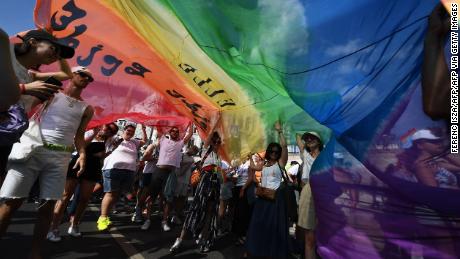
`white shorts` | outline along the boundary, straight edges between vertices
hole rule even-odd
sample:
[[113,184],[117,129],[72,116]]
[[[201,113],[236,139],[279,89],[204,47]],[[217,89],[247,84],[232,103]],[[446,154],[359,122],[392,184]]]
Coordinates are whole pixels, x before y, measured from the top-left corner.
[[37,178],[39,179],[40,193],[39,198],[46,200],[57,200],[61,198],[64,190],[66,179],[67,170],[71,155],[69,152],[47,150],[43,147],[38,147],[31,155],[29,159],[25,162],[9,162],[7,175],[0,191],[0,199],[8,199],[27,198],[31,189]]

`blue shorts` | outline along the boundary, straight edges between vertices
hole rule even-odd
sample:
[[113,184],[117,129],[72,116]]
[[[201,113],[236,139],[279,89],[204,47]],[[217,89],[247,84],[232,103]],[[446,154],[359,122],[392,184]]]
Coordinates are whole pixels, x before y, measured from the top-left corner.
[[124,169],[120,169],[112,168],[113,169],[103,170],[103,184],[104,192],[127,191],[131,190],[132,184],[132,183],[135,173],[134,171]]

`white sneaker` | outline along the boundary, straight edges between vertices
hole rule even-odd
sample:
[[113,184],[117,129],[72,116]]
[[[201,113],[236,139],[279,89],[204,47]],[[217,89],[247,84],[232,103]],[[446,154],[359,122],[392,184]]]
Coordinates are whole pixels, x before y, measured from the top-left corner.
[[178,250],[180,248],[182,241],[180,238],[177,238],[175,242],[171,248],[170,247],[170,252],[174,252]]
[[75,237],[79,237],[81,236],[81,232],[79,231],[79,227],[77,226],[70,226],[68,229],[67,233],[72,236]]
[[179,217],[175,216],[173,216],[171,220],[171,223],[178,225],[182,225],[183,223]]
[[195,240],[196,244],[199,245],[201,241],[202,236],[203,235],[199,234],[198,239]]
[[168,232],[171,230],[171,229],[167,223],[167,221],[162,221],[161,226],[162,224],[163,231]]
[[143,224],[141,227],[141,230],[147,230],[149,229],[151,224],[151,220],[149,219],[147,219]]
[[51,230],[53,231],[49,231],[47,235],[47,239],[52,242],[57,242],[61,241],[61,238],[59,234],[59,230]]

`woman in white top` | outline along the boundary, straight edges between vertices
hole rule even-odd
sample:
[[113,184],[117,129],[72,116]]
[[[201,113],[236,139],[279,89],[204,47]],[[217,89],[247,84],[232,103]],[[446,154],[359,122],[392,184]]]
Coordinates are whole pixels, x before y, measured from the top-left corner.
[[286,141],[282,131],[281,125],[277,121],[275,128],[279,135],[280,144],[276,143],[270,143],[266,150],[264,162],[255,165],[251,158],[250,170],[258,171],[262,171],[260,186],[276,191],[275,200],[264,199],[260,197],[256,200],[247,235],[246,247],[250,256],[270,258],[286,258],[289,253],[288,245],[289,233],[289,227],[285,192],[283,188],[279,188],[282,182],[283,176],[282,168],[284,168],[288,159],[288,153]]
[[110,155],[105,158],[102,170],[103,174],[103,185],[105,194],[101,204],[101,214],[97,222],[97,227],[100,232],[108,228],[111,222],[108,216],[120,193],[131,188],[131,184],[136,171],[138,154],[139,148],[144,145],[147,139],[146,129],[145,125],[142,125],[142,132],[143,136],[142,140],[133,139],[136,128],[134,125],[127,125],[124,129],[123,137],[117,146]]
[[183,228],[180,237],[177,239],[169,251],[174,252],[178,250],[187,232],[192,233],[193,237],[199,239],[198,243],[200,246],[200,252],[204,253],[209,252],[217,236],[217,222],[219,203],[220,189],[222,182],[222,177],[220,169],[221,161],[218,153],[221,143],[221,139],[218,133],[214,131],[215,125],[211,132],[214,132],[209,135],[205,142],[205,152],[202,160],[203,164],[201,168],[201,178],[196,191],[194,198],[184,222]]
[[297,137],[297,144],[300,150],[300,155],[303,163],[302,170],[301,183],[303,186],[299,201],[299,208],[298,231],[303,233],[305,249],[304,248],[305,258],[315,258],[315,245],[314,230],[316,223],[316,218],[312,194],[309,181],[311,168],[314,161],[322,150],[323,146],[320,135],[313,131],[304,133],[301,138],[298,134]]

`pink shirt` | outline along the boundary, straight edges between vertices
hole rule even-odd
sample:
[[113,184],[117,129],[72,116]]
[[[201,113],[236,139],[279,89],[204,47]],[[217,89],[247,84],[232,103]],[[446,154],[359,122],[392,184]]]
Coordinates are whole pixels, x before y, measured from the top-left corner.
[[166,165],[173,166],[177,168],[180,168],[181,158],[182,158],[182,154],[181,152],[184,145],[184,144],[183,140],[175,141],[169,139],[165,137],[161,137],[160,144],[159,157],[157,165],[160,166]]

